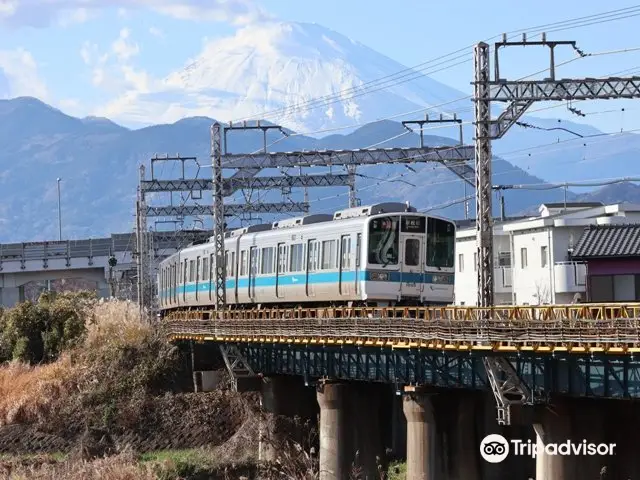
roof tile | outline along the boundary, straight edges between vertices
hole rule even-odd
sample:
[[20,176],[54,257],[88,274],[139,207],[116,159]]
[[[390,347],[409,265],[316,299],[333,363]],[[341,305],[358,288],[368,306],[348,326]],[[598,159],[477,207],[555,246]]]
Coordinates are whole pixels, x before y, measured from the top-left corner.
[[573,254],[573,258],[578,259],[582,258],[623,257],[640,257],[640,224],[626,224],[622,225],[592,225],[586,228],[585,231],[575,246]]

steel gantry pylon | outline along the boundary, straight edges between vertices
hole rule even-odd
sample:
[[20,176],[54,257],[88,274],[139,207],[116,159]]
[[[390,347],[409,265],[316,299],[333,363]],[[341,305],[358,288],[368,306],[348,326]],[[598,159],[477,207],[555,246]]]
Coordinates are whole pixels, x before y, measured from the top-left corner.
[[[493,234],[491,148],[491,140],[503,137],[508,130],[535,101],[550,101],[640,98],[640,77],[621,78],[617,77],[605,78],[555,79],[555,48],[562,45],[570,46],[581,56],[586,56],[576,45],[576,41],[547,41],[544,32],[541,41],[528,41],[524,33],[521,41],[508,41],[505,33],[501,42],[496,42],[494,46],[495,65],[494,80],[490,74],[490,45],[481,41],[474,48],[474,77],[475,143],[476,201],[477,217],[476,222],[478,269],[478,307],[492,307],[494,303]],[[535,46],[549,47],[549,77],[541,80],[507,80],[500,78],[498,52],[500,48],[511,46]],[[497,400],[499,412],[498,423],[508,423],[510,416],[509,405],[529,403],[532,399],[530,394],[519,380],[514,368],[507,368],[495,357],[487,357],[485,363],[488,378]],[[491,104],[495,101],[508,103],[497,119],[491,118]],[[506,384],[510,395],[516,394],[509,401],[505,401]],[[507,378],[503,381],[499,379],[500,374]]]

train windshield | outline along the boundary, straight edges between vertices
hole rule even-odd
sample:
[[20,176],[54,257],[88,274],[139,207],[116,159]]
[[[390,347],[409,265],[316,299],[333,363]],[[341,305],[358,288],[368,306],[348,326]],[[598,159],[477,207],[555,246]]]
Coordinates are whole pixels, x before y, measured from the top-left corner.
[[369,224],[369,231],[368,264],[389,265],[397,265],[399,252],[399,216],[388,216],[372,219]]
[[444,220],[433,218],[428,218],[427,227],[427,265],[440,268],[452,268],[454,264],[455,236],[455,231],[454,224]]

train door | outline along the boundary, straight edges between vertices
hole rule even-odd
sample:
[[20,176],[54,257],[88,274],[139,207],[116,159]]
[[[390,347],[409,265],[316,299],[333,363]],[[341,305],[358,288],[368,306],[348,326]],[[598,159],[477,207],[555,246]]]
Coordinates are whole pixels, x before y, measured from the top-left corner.
[[283,243],[278,243],[278,260],[276,263],[276,297],[281,298],[284,296],[284,289],[282,283],[282,276],[286,273],[287,269],[287,246]]
[[404,235],[402,242],[402,257],[403,265],[401,271],[401,294],[409,296],[420,296],[422,290],[424,270],[422,263],[424,244],[424,236],[416,235]]
[[250,300],[255,300],[255,296],[256,276],[258,269],[258,251],[257,247],[253,246],[250,249],[249,262],[250,260],[249,272],[248,293]]
[[355,292],[358,296],[360,293],[360,280],[361,260],[361,256],[362,234],[358,232],[357,236],[355,252]]
[[315,293],[313,279],[313,273],[317,270],[319,262],[319,241],[315,240],[308,240],[307,245],[306,279],[306,294],[309,298],[315,296]]
[[195,293],[196,301],[200,300],[199,299],[200,280],[201,262],[201,257],[199,256],[197,257],[196,268],[196,275],[195,282],[196,280]]
[[348,276],[351,271],[351,235],[342,235],[340,244],[339,269],[339,291],[340,295],[347,295],[351,294],[351,285]]
[[189,260],[185,259],[183,264],[182,287],[182,298],[183,302],[186,302],[186,289],[187,279],[188,261]]

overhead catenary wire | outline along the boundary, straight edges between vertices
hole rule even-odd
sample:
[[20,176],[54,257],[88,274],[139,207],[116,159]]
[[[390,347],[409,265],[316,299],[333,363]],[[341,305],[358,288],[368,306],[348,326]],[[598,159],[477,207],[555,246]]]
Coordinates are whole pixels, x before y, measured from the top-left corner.
[[[342,90],[333,94],[320,97],[298,104],[255,114],[242,118],[236,121],[248,120],[259,117],[266,118],[274,114],[281,114],[290,110],[297,112],[306,111],[330,104],[327,100],[336,100],[345,99],[345,95],[353,92],[359,95],[368,89],[372,92],[380,89],[379,82],[390,83],[385,88],[398,84],[393,82],[397,78],[405,78],[408,72],[414,72],[416,78],[426,75],[419,71],[431,67],[433,63],[455,55],[472,48],[474,45],[469,45],[448,54],[440,56],[417,65],[380,78],[369,81],[357,86]],[[566,30],[635,17],[640,14],[640,5],[636,6],[570,19],[508,32],[507,35],[512,37],[520,33],[534,34],[545,30],[549,32]],[[500,37],[500,34],[483,40],[487,42]],[[347,96],[346,98],[355,98]]]
[[[588,55],[590,56],[603,55],[607,55],[617,53],[627,52],[632,51],[639,50],[640,48],[628,48],[626,49],[616,50],[605,52],[601,52]],[[364,148],[373,148],[373,147],[387,142],[393,139],[403,135],[403,134],[395,136],[377,143],[372,146]],[[580,58],[574,58],[561,63],[556,66],[567,64],[579,59]],[[453,103],[462,100],[466,98],[470,98],[470,96],[465,96],[448,103]],[[545,69],[528,76],[531,76],[549,69]],[[274,144],[282,140],[280,138],[271,144]],[[441,126],[436,127],[430,127],[433,128],[444,128]],[[433,108],[435,107],[429,107],[426,109]],[[522,78],[527,78],[526,76]],[[456,148],[455,146],[451,148]],[[398,116],[403,115],[399,114]]]

